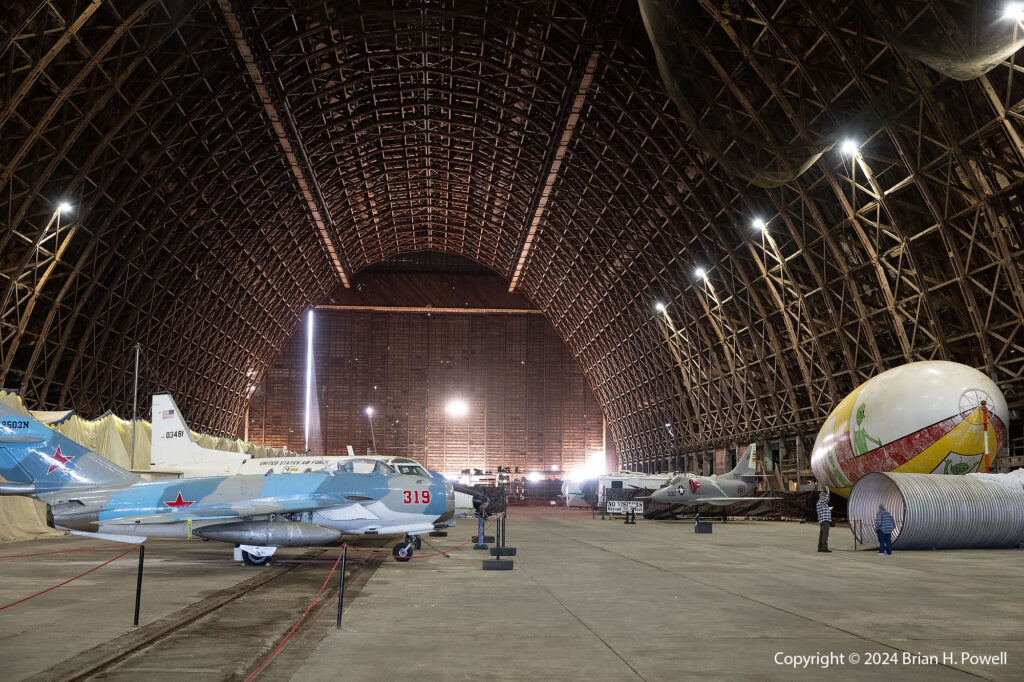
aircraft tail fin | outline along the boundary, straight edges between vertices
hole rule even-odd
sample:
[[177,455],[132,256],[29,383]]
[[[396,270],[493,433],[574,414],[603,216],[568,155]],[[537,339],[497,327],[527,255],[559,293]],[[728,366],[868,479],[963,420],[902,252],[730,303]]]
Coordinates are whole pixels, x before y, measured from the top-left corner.
[[756,465],[758,460],[757,443],[751,443],[744,452],[737,462],[736,466],[728,474],[737,477],[751,477],[755,475],[756,471]]
[[194,459],[192,451],[195,445],[192,434],[172,396],[166,393],[152,395],[152,433],[151,456],[152,467],[160,469],[173,468]]
[[0,403],[0,473],[7,482],[0,482],[0,495],[20,495],[39,497],[67,490],[127,486],[139,481],[138,477],[34,419],[19,413],[9,406]]

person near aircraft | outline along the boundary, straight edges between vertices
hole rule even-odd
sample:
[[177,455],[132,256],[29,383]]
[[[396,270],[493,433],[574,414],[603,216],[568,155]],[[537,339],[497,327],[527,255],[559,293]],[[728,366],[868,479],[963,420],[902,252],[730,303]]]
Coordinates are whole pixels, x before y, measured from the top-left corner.
[[474,549],[488,549],[484,542],[486,522],[488,518],[488,514],[486,509],[487,505],[486,500],[474,501],[476,508],[476,516],[478,523],[478,533],[475,539]]
[[831,553],[831,551],[828,547],[828,541],[829,531],[832,519],[831,508],[828,503],[830,496],[828,490],[822,490],[819,495],[819,499],[816,506],[819,528],[818,552]]
[[885,508],[884,504],[879,504],[879,508],[875,518],[875,528],[879,543],[879,548],[878,555],[892,555],[892,534],[895,529],[895,520],[889,511]]

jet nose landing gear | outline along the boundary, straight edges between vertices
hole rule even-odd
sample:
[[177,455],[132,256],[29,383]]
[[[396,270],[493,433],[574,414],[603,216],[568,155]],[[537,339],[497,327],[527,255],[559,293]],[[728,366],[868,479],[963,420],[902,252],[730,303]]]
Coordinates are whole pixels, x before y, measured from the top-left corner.
[[421,539],[417,536],[407,535],[404,541],[394,546],[392,554],[396,562],[405,562],[410,560],[413,555],[414,549],[420,549],[422,544]]

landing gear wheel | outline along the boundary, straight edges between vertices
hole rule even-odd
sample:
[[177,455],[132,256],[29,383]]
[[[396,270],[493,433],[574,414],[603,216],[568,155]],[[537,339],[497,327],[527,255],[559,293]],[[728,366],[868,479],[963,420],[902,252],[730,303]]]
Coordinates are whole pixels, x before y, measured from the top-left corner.
[[270,562],[271,555],[253,554],[242,549],[242,558],[245,565],[250,566],[263,566]]
[[392,554],[396,562],[407,562],[413,557],[413,544],[404,542],[394,546]]

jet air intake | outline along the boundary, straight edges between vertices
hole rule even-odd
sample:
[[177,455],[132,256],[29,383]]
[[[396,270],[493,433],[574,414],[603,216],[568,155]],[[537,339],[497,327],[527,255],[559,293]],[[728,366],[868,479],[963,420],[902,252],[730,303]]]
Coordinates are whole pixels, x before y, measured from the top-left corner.
[[249,522],[218,524],[193,530],[194,535],[212,540],[245,545],[268,546],[276,547],[322,545],[337,541],[342,535],[340,531],[320,525],[302,522],[284,522],[257,521]]

